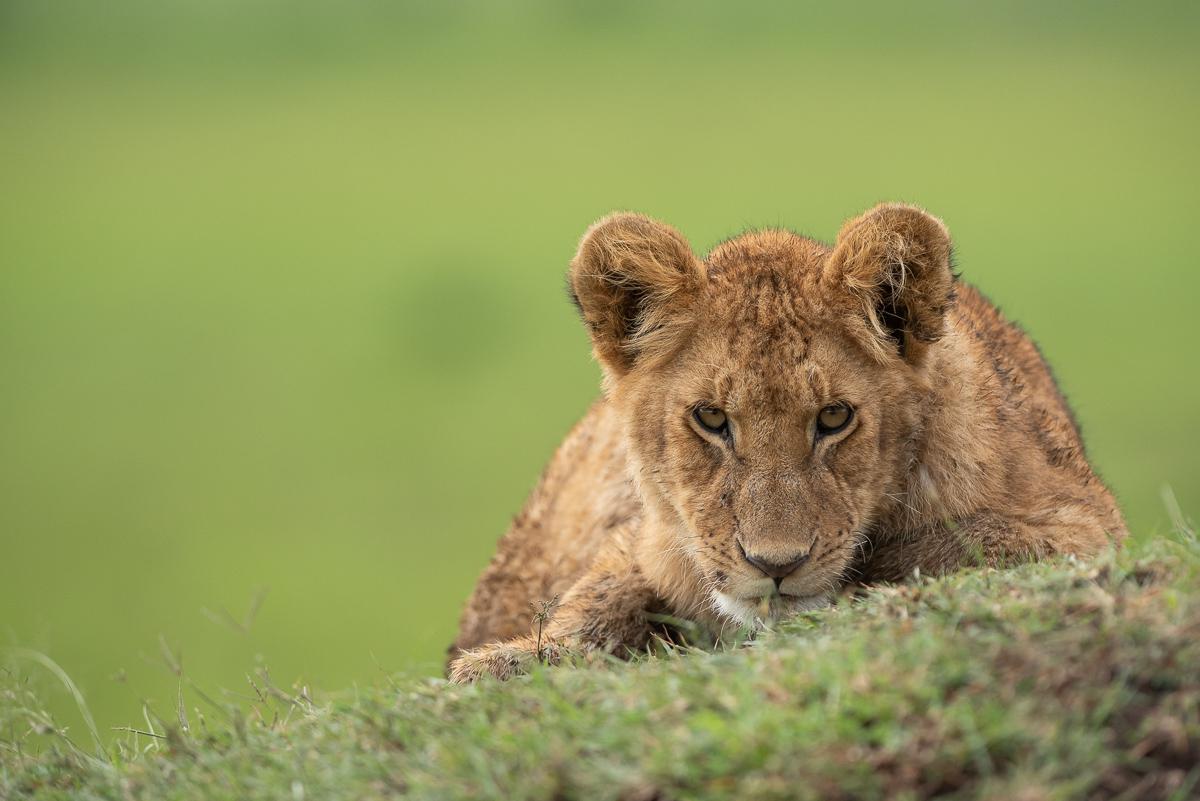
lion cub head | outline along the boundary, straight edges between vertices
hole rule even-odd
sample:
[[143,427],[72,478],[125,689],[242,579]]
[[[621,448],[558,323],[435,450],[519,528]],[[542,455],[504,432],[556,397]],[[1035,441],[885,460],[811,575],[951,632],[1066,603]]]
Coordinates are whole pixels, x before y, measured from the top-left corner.
[[912,206],[882,205],[844,225],[833,248],[781,229],[752,232],[723,243],[701,260],[675,229],[636,213],[617,213],[589,228],[571,265],[570,284],[605,374],[607,396],[621,417],[634,476],[663,553],[683,553],[716,610],[729,619],[751,623],[766,606],[775,615],[823,604],[847,571],[870,523],[889,493],[897,492],[911,463],[929,384],[922,367],[929,344],[941,337],[953,290],[948,231],[939,220]]

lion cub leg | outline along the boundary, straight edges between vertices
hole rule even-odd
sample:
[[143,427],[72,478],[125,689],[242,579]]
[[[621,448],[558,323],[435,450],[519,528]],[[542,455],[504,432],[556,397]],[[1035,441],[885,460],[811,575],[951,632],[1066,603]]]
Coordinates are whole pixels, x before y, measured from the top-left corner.
[[1126,532],[1118,519],[1111,531],[1096,514],[1087,508],[1068,504],[1052,511],[1020,518],[988,512],[977,513],[961,520],[928,524],[917,529],[873,538],[874,548],[867,560],[862,581],[902,581],[916,570],[929,575],[943,574],[962,567],[983,565],[1001,567],[1058,555],[1072,554],[1083,557],[1092,556],[1123,538]]
[[456,684],[470,682],[489,674],[502,680],[525,672],[536,663],[558,664],[566,654],[598,651],[624,657],[645,647],[653,635],[653,628],[645,613],[657,604],[657,597],[634,560],[628,531],[620,528],[601,550],[590,567],[562,599],[543,626],[540,636],[535,632],[464,652],[449,665],[449,679]]

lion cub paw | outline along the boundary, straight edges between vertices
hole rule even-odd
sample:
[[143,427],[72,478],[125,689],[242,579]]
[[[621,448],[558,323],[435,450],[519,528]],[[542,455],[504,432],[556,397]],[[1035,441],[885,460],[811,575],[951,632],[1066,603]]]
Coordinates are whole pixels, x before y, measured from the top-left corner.
[[506,680],[514,676],[525,674],[538,662],[556,666],[562,659],[562,651],[558,645],[543,641],[539,654],[538,643],[532,638],[519,638],[466,651],[451,663],[449,669],[449,681],[458,684],[470,683],[489,675],[500,680]]

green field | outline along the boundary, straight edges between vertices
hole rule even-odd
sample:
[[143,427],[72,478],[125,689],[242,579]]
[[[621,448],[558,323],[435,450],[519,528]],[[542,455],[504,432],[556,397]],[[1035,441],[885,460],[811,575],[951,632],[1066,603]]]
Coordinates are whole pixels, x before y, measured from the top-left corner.
[[234,706],[201,696],[193,709],[177,706],[160,718],[149,715],[105,750],[94,745],[105,736],[81,728],[73,740],[54,736],[47,747],[28,729],[52,729],[24,680],[39,666],[23,658],[0,681],[0,730],[15,733],[0,740],[0,796],[55,801],[152,801],[316,799],[487,799],[657,801],[672,799],[777,799],[781,801],[904,801],[939,798],[987,801],[1189,801],[1200,797],[1200,571],[1200,543],[1183,529],[1178,540],[1095,562],[1027,565],[1010,571],[978,570],[873,591],[835,608],[802,615],[741,649],[718,653],[670,650],[653,659],[540,670],[512,682],[453,687],[439,679],[387,681],[315,698],[302,687],[280,687],[268,673],[254,676],[248,702]]
[[[167,663],[181,659],[186,677],[212,694],[249,692],[244,675],[264,663],[280,685],[340,689],[396,672],[435,674],[472,582],[554,446],[596,393],[598,373],[563,291],[563,271],[585,226],[612,208],[640,209],[676,224],[701,250],[748,226],[783,225],[829,239],[843,219],[885,198],[917,202],[944,217],[956,238],[959,268],[1038,338],[1078,411],[1093,456],[1144,540],[1168,529],[1159,490],[1170,484],[1185,509],[1200,510],[1200,395],[1196,188],[1200,181],[1200,12],[1189,4],[851,4],[843,11],[782,5],[584,3],[423,5],[196,2],[47,3],[11,0],[0,7],[0,639],[47,653],[77,681],[102,727],[141,724],[143,699],[168,715],[179,684]],[[67,694],[54,691],[49,704],[77,736],[82,725]]]

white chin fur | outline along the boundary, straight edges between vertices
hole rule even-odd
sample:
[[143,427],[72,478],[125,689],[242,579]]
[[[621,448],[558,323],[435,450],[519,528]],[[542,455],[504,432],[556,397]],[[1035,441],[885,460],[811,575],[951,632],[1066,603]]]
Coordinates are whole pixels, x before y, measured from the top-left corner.
[[717,592],[713,596],[714,607],[719,615],[740,626],[754,626],[758,619],[757,610],[757,605],[743,599],[735,598],[725,593]]
[[764,620],[762,599],[750,598],[738,598],[722,592],[714,592],[713,597],[713,605],[719,615],[740,626],[758,628],[769,622],[785,616],[823,607],[829,605],[829,597],[824,595],[803,597],[772,598],[766,609],[766,616]]

